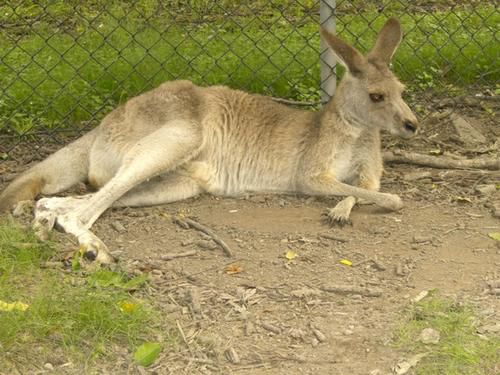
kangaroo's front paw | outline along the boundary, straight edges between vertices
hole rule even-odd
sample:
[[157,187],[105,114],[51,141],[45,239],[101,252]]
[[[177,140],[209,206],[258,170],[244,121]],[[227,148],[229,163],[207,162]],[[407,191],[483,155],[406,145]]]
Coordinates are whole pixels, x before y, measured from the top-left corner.
[[343,226],[347,224],[352,224],[350,218],[350,214],[353,207],[356,203],[356,197],[350,196],[345,198],[341,201],[333,208],[328,210],[326,214],[328,222],[332,226],[336,225]]
[[327,212],[325,213],[326,219],[329,225],[332,226],[340,226],[342,227],[348,224],[351,225],[352,223],[349,217],[350,216],[350,212],[346,212],[345,210],[341,209],[339,209],[339,206],[335,206],[337,207],[327,209]]
[[398,211],[403,208],[404,205],[403,202],[399,196],[394,194],[386,194],[387,199],[382,206],[392,211]]

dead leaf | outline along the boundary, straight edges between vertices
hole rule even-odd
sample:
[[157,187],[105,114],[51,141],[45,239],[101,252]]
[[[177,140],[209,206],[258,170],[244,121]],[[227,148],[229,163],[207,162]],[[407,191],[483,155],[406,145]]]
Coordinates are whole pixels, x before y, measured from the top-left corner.
[[285,258],[289,260],[292,260],[298,256],[299,255],[295,252],[290,250],[285,253]]
[[237,274],[243,272],[243,268],[240,266],[236,264],[232,264],[232,265],[227,266],[225,270],[225,273],[230,275],[235,274]]

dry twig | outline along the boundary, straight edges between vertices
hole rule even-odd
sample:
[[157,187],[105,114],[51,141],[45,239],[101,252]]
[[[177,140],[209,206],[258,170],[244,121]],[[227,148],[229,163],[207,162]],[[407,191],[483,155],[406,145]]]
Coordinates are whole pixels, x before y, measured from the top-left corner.
[[172,260],[176,258],[187,257],[191,256],[196,255],[197,252],[195,250],[191,250],[191,251],[182,252],[178,253],[167,253],[160,256],[160,259],[166,261]]
[[377,289],[348,286],[334,285],[322,286],[321,289],[322,291],[346,295],[349,294],[356,294],[368,297],[378,297],[382,295],[382,291]]
[[401,150],[391,152],[391,151],[384,152],[384,161],[390,163],[401,163],[418,165],[436,168],[449,169],[481,169],[500,170],[500,159],[496,158],[461,159],[453,159],[445,156],[437,157],[429,155],[425,155],[413,152],[408,152]]
[[226,255],[230,257],[234,256],[232,251],[226,243],[217,235],[213,231],[207,227],[191,219],[187,218],[181,218],[174,216],[173,218],[174,222],[184,228],[192,228],[202,232],[206,234],[211,237],[213,241],[217,243],[223,250]]

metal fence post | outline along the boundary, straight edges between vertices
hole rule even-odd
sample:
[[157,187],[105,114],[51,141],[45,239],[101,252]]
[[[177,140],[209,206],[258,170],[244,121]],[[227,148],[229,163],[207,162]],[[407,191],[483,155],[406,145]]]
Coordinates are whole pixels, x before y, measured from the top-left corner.
[[[320,45],[320,67],[321,71],[320,75],[321,79],[321,100],[324,105],[332,97],[335,92],[336,84],[336,62],[334,54],[327,45],[325,41],[321,38]],[[334,33],[336,28],[335,10],[336,4],[336,0],[321,0],[320,5],[320,25],[325,28]]]

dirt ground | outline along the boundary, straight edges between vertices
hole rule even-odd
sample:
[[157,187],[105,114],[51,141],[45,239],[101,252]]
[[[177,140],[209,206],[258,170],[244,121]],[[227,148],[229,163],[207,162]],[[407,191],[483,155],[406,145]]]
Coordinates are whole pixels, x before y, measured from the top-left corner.
[[[143,209],[116,209],[106,212],[94,226],[95,233],[102,238],[126,269],[136,272],[150,272],[152,280],[149,292],[172,323],[173,328],[183,339],[177,350],[163,352],[159,361],[149,369],[137,369],[130,362],[130,353],[124,353],[117,362],[102,370],[113,373],[204,374],[390,374],[394,365],[407,355],[393,345],[393,335],[401,321],[403,311],[420,292],[436,289],[443,295],[475,305],[482,319],[490,323],[500,323],[500,297],[488,292],[487,282],[500,279],[500,242],[488,238],[488,232],[500,232],[500,222],[494,211],[500,209],[500,190],[483,193],[478,191],[482,186],[500,183],[500,171],[450,170],[426,168],[401,164],[387,165],[381,190],[400,194],[406,204],[401,212],[386,212],[372,205],[364,205],[353,209],[352,225],[331,228],[322,216],[327,207],[333,207],[338,199],[301,196],[250,195],[232,199],[206,195],[173,204]],[[383,141],[387,149],[401,148],[427,154],[451,153],[469,157],[498,157],[499,120],[481,109],[455,107],[455,112],[469,116],[488,141],[483,145],[468,145],[457,137],[443,103],[436,103],[434,111],[425,120],[422,133],[415,140],[403,141],[388,138]],[[186,229],[173,222],[171,216],[182,214],[208,227],[228,244],[235,256],[230,258],[207,236],[192,228]],[[17,171],[25,168],[22,162],[28,153],[20,146],[13,151],[19,158],[3,163],[4,185]],[[190,255],[169,260],[167,255],[185,252]],[[61,235],[61,242],[74,247],[68,237]],[[38,150],[49,150],[55,146],[42,145]],[[349,260],[353,265],[342,264],[342,260]]]

